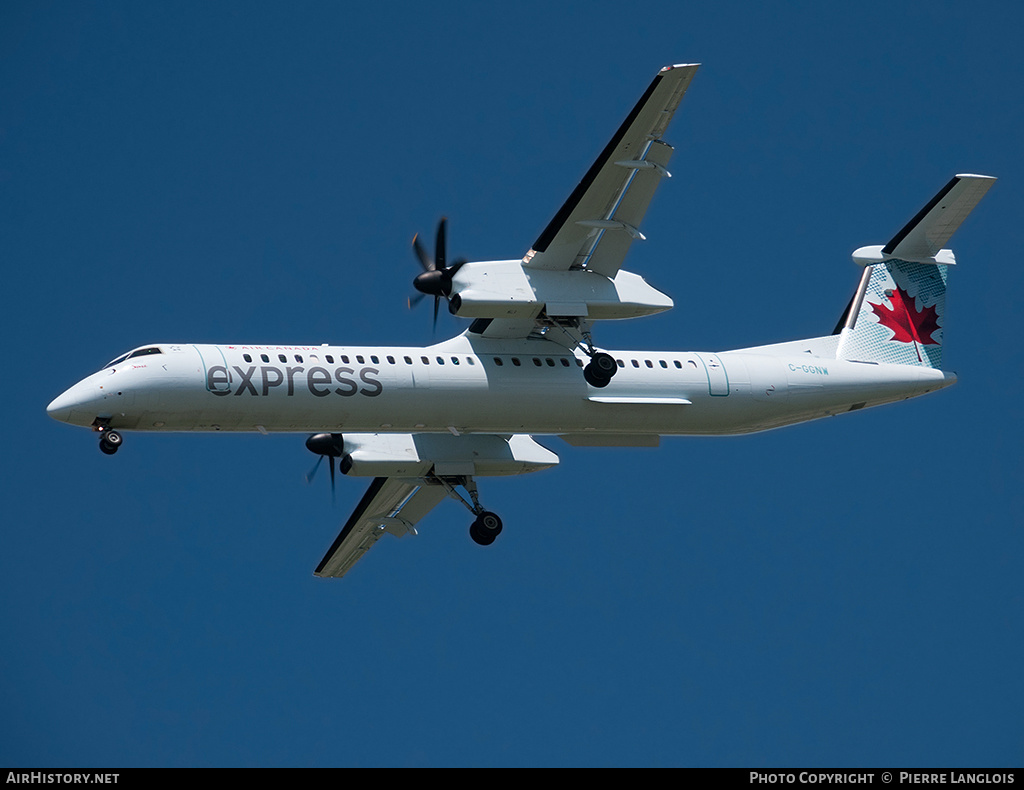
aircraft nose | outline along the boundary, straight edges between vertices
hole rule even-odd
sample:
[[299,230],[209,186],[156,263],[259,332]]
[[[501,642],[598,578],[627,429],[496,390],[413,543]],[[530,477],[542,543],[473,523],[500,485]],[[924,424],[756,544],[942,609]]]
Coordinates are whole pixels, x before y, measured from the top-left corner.
[[50,417],[61,422],[80,425],[87,425],[91,423],[99,411],[110,408],[109,404],[105,404],[102,392],[102,387],[98,387],[94,377],[90,377],[75,384],[52,401],[47,407],[47,412]]
[[50,402],[47,408],[47,414],[52,418],[61,422],[69,422],[72,408],[77,404],[78,399],[72,395],[72,390],[69,389]]

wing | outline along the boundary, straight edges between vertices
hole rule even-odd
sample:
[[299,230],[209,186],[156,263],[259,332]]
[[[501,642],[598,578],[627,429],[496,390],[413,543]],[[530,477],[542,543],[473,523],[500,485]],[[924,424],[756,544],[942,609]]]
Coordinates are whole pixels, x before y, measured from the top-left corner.
[[643,238],[638,229],[658,183],[669,174],[666,167],[673,149],[661,139],[698,67],[694,64],[664,67],[659,73],[584,177],[523,259],[524,265],[532,268],[562,270],[585,267],[614,279],[632,242]]
[[314,572],[316,576],[341,578],[364,555],[385,532],[391,532],[399,536],[415,532],[414,525],[447,495],[445,489],[438,485],[425,485],[421,480],[384,477],[379,477],[374,480],[336,539]]

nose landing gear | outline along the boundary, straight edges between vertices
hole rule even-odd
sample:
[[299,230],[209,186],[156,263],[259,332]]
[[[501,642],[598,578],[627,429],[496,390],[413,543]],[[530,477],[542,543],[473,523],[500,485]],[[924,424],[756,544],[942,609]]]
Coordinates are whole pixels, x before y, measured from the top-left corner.
[[119,448],[123,441],[122,436],[116,431],[110,430],[102,431],[99,443],[99,447],[102,452],[109,455],[113,455]]
[[100,433],[99,448],[104,454],[111,455],[117,452],[123,441],[121,434],[109,427],[109,418],[97,418],[92,425],[94,431]]

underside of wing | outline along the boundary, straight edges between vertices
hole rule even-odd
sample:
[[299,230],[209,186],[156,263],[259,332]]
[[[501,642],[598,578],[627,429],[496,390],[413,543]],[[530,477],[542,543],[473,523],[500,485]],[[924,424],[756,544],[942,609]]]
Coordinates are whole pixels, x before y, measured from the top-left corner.
[[585,268],[614,278],[633,240],[644,238],[638,228],[658,184],[669,175],[666,166],[673,150],[661,138],[697,69],[697,64],[664,67],[659,73],[579,184],[524,258],[523,264],[532,268],[563,270],[573,268]]
[[441,486],[423,484],[419,479],[378,477],[374,480],[336,539],[314,572],[316,576],[341,578],[364,555],[386,531],[400,536],[415,532],[414,525],[447,495]]
[[[319,577],[342,577],[387,531],[398,537],[416,533],[415,525],[446,497],[460,500],[479,520],[488,514],[479,504],[474,478],[523,474],[549,468],[558,463],[558,456],[525,434],[505,435],[481,434],[353,434],[344,435],[342,464],[345,475],[373,478],[368,489],[315,571]],[[473,504],[455,490],[462,486]]]

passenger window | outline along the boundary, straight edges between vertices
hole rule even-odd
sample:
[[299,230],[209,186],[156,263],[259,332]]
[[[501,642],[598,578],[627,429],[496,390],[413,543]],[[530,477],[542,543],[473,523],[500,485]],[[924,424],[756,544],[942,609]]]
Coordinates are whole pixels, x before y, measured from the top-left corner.
[[264,363],[268,363],[269,361],[269,356],[266,354],[261,354],[261,359]]
[[516,366],[520,366],[520,360],[516,357],[512,357],[511,360],[513,365]]
[[663,368],[667,368],[668,366],[665,360],[660,360],[660,366]]
[[538,367],[542,366],[542,363],[540,359],[535,357],[534,359],[533,357],[533,363]]
[[286,364],[287,360],[286,355],[282,354],[279,354],[278,357],[279,361]]
[[347,355],[343,355],[339,358],[343,364],[349,364],[349,359]]
[[362,364],[366,363],[365,362],[365,358],[361,355],[357,355],[356,357],[357,363]]
[[648,359],[649,360],[645,360],[645,363],[648,368],[653,368],[653,364],[652,361]]
[[252,362],[252,358],[250,354],[247,353],[243,355],[243,357],[245,362],[250,363]]
[[475,364],[474,358],[472,357],[467,357],[467,362],[470,366]]
[[567,358],[561,358],[561,362],[564,367],[570,367],[570,364]]
[[444,361],[443,357],[439,356],[436,358],[438,365],[443,365]]
[[621,359],[617,359],[617,363],[618,367],[625,367],[625,362]]
[[638,368],[640,367],[638,360],[634,359],[632,360],[631,360],[633,367]]
[[404,359],[405,363],[411,365],[412,361],[411,357],[407,356],[404,356]]
[[326,355],[325,357],[326,361],[330,364],[334,364],[334,360],[333,355]]
[[395,359],[394,357],[389,355],[388,357],[387,355],[387,362],[390,364],[395,364]]
[[546,362],[548,366],[553,367],[555,366],[555,361],[551,358],[546,358]]
[[458,358],[453,356],[451,360],[454,365],[459,365],[460,363]]
[[303,358],[301,355],[296,354],[294,357],[296,362],[301,363],[303,362]]
[[503,366],[503,361],[501,357],[494,357],[494,362],[496,366]]
[[421,357],[422,364],[427,365],[429,365],[429,361],[428,357],[424,356]]
[[675,360],[674,363],[674,364],[677,369],[681,369],[683,367],[682,366],[679,360]]

